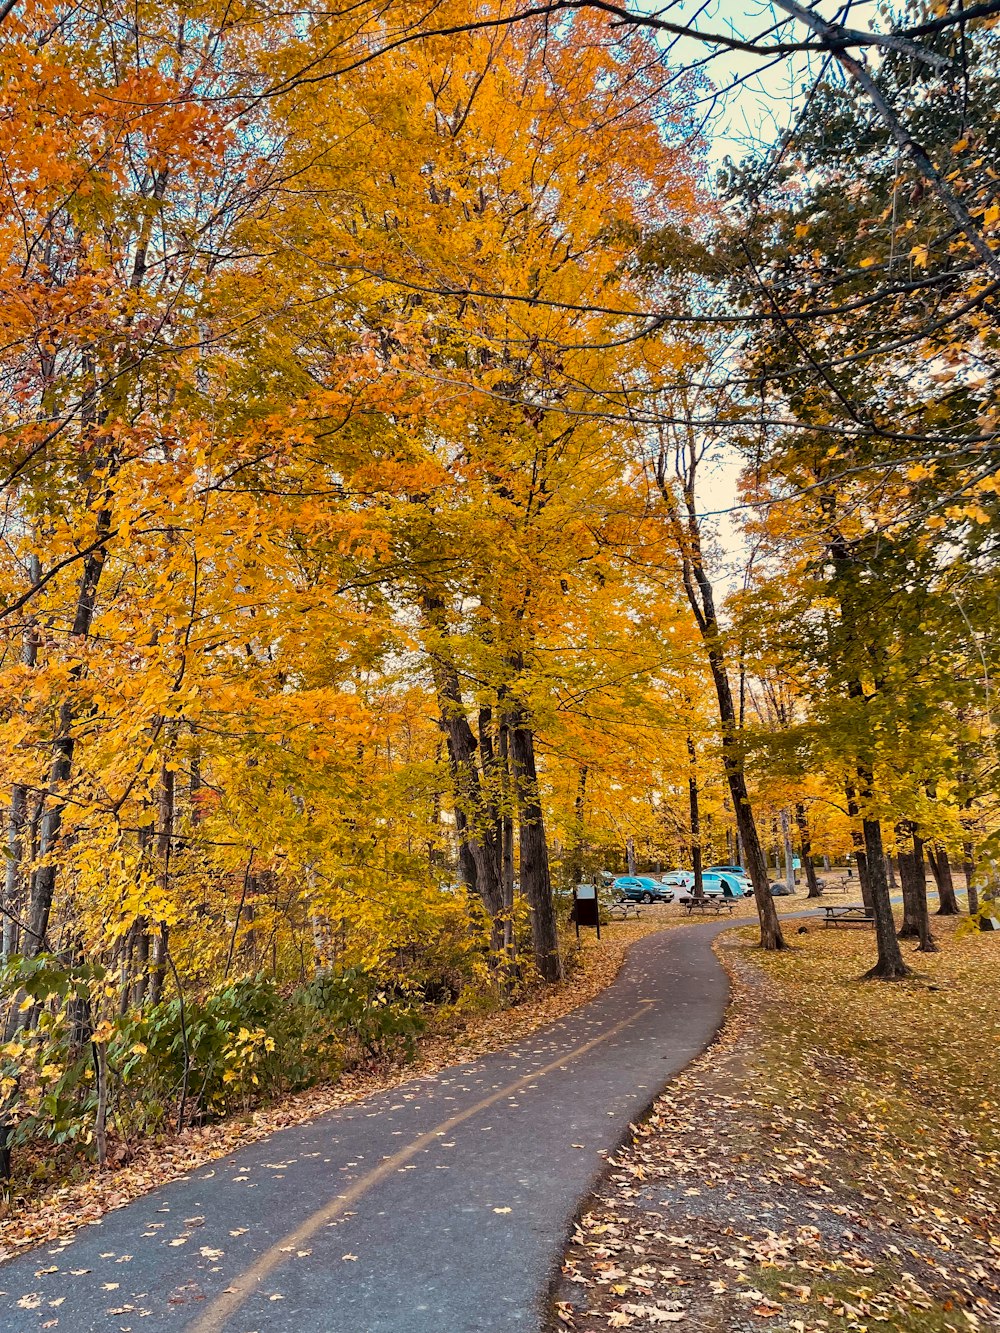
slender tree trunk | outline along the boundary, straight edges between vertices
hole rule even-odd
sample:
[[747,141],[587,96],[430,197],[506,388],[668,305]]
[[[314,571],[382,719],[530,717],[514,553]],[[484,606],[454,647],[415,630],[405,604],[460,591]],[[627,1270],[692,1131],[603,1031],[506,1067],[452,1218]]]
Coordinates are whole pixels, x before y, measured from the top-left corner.
[[504,922],[503,937],[504,954],[507,959],[509,972],[512,976],[515,963],[515,944],[513,914],[514,904],[514,828],[513,811],[515,803],[511,789],[509,730],[506,724],[502,722],[499,735],[499,744],[503,791],[501,826],[501,873]]
[[796,887],[794,865],[794,854],[791,837],[791,824],[788,811],[782,808],[780,817],[784,851],[785,875],[785,883],[790,893],[794,893]]
[[636,872],[636,863],[634,843],[634,839],[630,834],[626,840],[626,868],[628,876],[634,876]]
[[897,892],[899,887],[896,874],[894,861],[891,856],[887,856],[886,859],[888,878],[890,888],[893,893]]
[[974,849],[973,843],[967,839],[963,844],[963,874],[965,881],[969,916],[976,916],[979,911],[979,897],[977,888],[974,881],[975,877]]
[[448,645],[448,630],[442,600],[426,593],[420,601],[432,639],[428,650],[452,774],[461,871],[464,882],[478,893],[492,921],[503,911],[504,894],[501,879],[501,851],[497,828],[497,812],[476,761],[477,743],[466,715],[458,672]]
[[885,857],[879,820],[863,819],[863,830],[878,954],[876,965],[866,974],[869,979],[894,980],[910,976],[910,970],[903,960],[896,934],[887,880]]
[[699,789],[697,767],[697,754],[693,738],[689,733],[686,740],[689,759],[689,812],[691,843],[690,845],[692,866],[694,876],[693,897],[700,899],[704,897],[703,868],[703,860],[699,806]]
[[2,945],[2,956],[5,963],[20,950],[20,926],[23,910],[22,862],[24,850],[23,840],[27,821],[27,788],[21,784],[13,784],[9,814],[7,857],[4,878]]
[[[8,827],[7,861],[5,866],[3,896],[2,957],[5,962],[18,952],[21,946],[21,925],[24,909],[23,875],[24,837],[27,824],[28,790],[27,785],[16,783],[12,785]],[[37,662],[38,637],[34,617],[29,615],[22,637],[21,662],[25,667],[34,668]],[[37,584],[41,576],[40,561],[38,555],[32,555],[29,562],[29,578],[32,585]]]
[[581,883],[584,872],[585,844],[584,831],[584,816],[588,770],[587,765],[581,765],[578,772],[577,789],[574,799],[573,821],[570,833],[570,845],[567,860],[568,877],[570,887]]
[[[162,761],[158,807],[158,828],[156,842],[159,889],[164,902],[169,900],[171,888],[171,869],[170,864],[173,834],[175,775],[172,766],[172,746]],[[167,920],[161,920],[158,932],[153,941],[152,962],[150,977],[150,1000],[154,1006],[162,999],[169,945],[169,926]]]
[[851,821],[851,836],[858,876],[864,907],[870,912],[873,908],[873,899],[863,832],[857,822],[859,818],[859,808],[856,797],[856,789],[849,784],[845,789],[847,809]]
[[956,895],[950,861],[947,849],[942,844],[935,849],[933,845],[927,845],[928,857],[935,880],[939,900],[938,915],[958,915],[960,911]]
[[712,584],[704,563],[696,498],[696,476],[700,450],[694,422],[688,421],[685,442],[678,449],[678,481],[685,511],[682,517],[672,484],[667,481],[667,455],[663,448],[656,466],[656,482],[667,508],[681,562],[681,572],[687,598],[700,633],[715,686],[721,728],[723,766],[733,803],[741,852],[740,863],[748,870],[761,927],[760,946],[771,951],[786,947],[768,880],[767,867],[747,789],[740,743],[740,728],[727,668],[724,641],[717,617]]
[[912,851],[905,851],[900,844],[907,835],[903,826],[898,826],[896,832],[898,850],[897,855],[903,900],[903,919],[897,933],[899,939],[919,938],[919,911],[917,903],[916,882],[916,870]]
[[733,803],[744,861],[753,889],[761,930],[761,947],[771,951],[786,948],[769,883],[766,862],[759,838],[744,774],[735,725],[736,717],[727,673],[723,662],[714,650],[710,650],[709,657],[717,696],[722,727],[722,749],[723,765]]
[[536,967],[542,979],[547,982],[559,981],[562,973],[551,888],[547,846],[542,809],[538,789],[533,735],[522,712],[514,719],[510,728],[510,748],[519,808],[520,873],[521,887],[530,907],[533,948]]
[[914,828],[912,835],[913,851],[913,886],[920,952],[937,952],[937,947],[930,930],[927,895],[923,840]]
[[[30,904],[23,952],[30,957],[36,956],[44,946],[57,878],[57,855],[61,834],[64,805],[58,797],[71,777],[75,743],[73,732],[74,719],[72,702],[67,698],[60,707],[50,769],[48,803],[41,818],[39,852],[40,863],[32,879]],[[84,562],[71,633],[73,640],[81,640],[89,635],[95,609],[97,590],[105,562],[105,549],[101,544]],[[97,514],[96,530],[98,539],[105,539],[111,533],[112,513],[108,506]],[[82,663],[71,670],[71,681],[78,681],[83,671]]]
[[796,823],[799,831],[800,856],[807,883],[807,898],[812,899],[820,897],[821,893],[812,856],[810,829],[804,805],[800,801],[795,808]]
[[107,1147],[108,1074],[106,1042],[93,1042],[94,1061],[96,1068],[97,1094],[98,1096],[95,1116],[94,1135],[98,1158],[98,1163],[101,1168],[106,1167],[108,1158]]

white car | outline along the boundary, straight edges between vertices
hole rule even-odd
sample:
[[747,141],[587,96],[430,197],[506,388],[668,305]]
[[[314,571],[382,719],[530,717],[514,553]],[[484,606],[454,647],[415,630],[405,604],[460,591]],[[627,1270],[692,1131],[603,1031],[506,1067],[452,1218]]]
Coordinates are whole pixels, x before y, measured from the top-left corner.
[[659,878],[661,883],[675,889],[684,890],[692,888],[694,884],[694,872],[680,870],[663,873]]

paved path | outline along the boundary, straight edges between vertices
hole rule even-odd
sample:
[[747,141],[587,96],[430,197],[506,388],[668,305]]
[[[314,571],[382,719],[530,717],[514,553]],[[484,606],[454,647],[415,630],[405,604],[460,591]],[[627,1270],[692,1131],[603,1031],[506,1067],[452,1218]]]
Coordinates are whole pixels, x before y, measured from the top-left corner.
[[541,1309],[575,1212],[601,1172],[603,1161],[670,1078],[706,1046],[721,1023],[728,994],[727,979],[710,946],[716,933],[740,923],[725,921],[666,930],[635,943],[616,981],[595,1000],[561,1021],[502,1051],[381,1094],[249,1146],[84,1227],[66,1249],[40,1248],[0,1268],[1,1333],[151,1333],[162,1328],[190,1333],[528,1333],[539,1328]]

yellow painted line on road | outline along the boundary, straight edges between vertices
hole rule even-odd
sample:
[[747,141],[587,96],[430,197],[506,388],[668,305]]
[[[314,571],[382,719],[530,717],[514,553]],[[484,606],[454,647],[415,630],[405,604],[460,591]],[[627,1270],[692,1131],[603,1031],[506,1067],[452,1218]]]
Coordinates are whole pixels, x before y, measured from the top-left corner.
[[296,1249],[358,1201],[372,1188],[386,1179],[412,1158],[460,1125],[504,1098],[526,1087],[537,1080],[578,1059],[621,1032],[652,1006],[653,1001],[643,1001],[632,1016],[557,1059],[501,1088],[419,1136],[409,1145],[385,1160],[377,1167],[361,1178],[347,1191],[318,1210],[264,1253],[203,1311],[200,1317],[187,1327],[187,1333],[220,1333],[229,1319],[247,1300],[262,1281],[292,1257],[289,1251]]

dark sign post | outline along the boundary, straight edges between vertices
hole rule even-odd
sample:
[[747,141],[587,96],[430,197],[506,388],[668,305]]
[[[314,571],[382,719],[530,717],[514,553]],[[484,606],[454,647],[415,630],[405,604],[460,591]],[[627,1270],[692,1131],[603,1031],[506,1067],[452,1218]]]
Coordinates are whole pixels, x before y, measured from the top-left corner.
[[581,925],[595,927],[600,940],[599,905],[596,886],[591,884],[581,884],[574,887],[572,918],[575,924],[578,939]]

